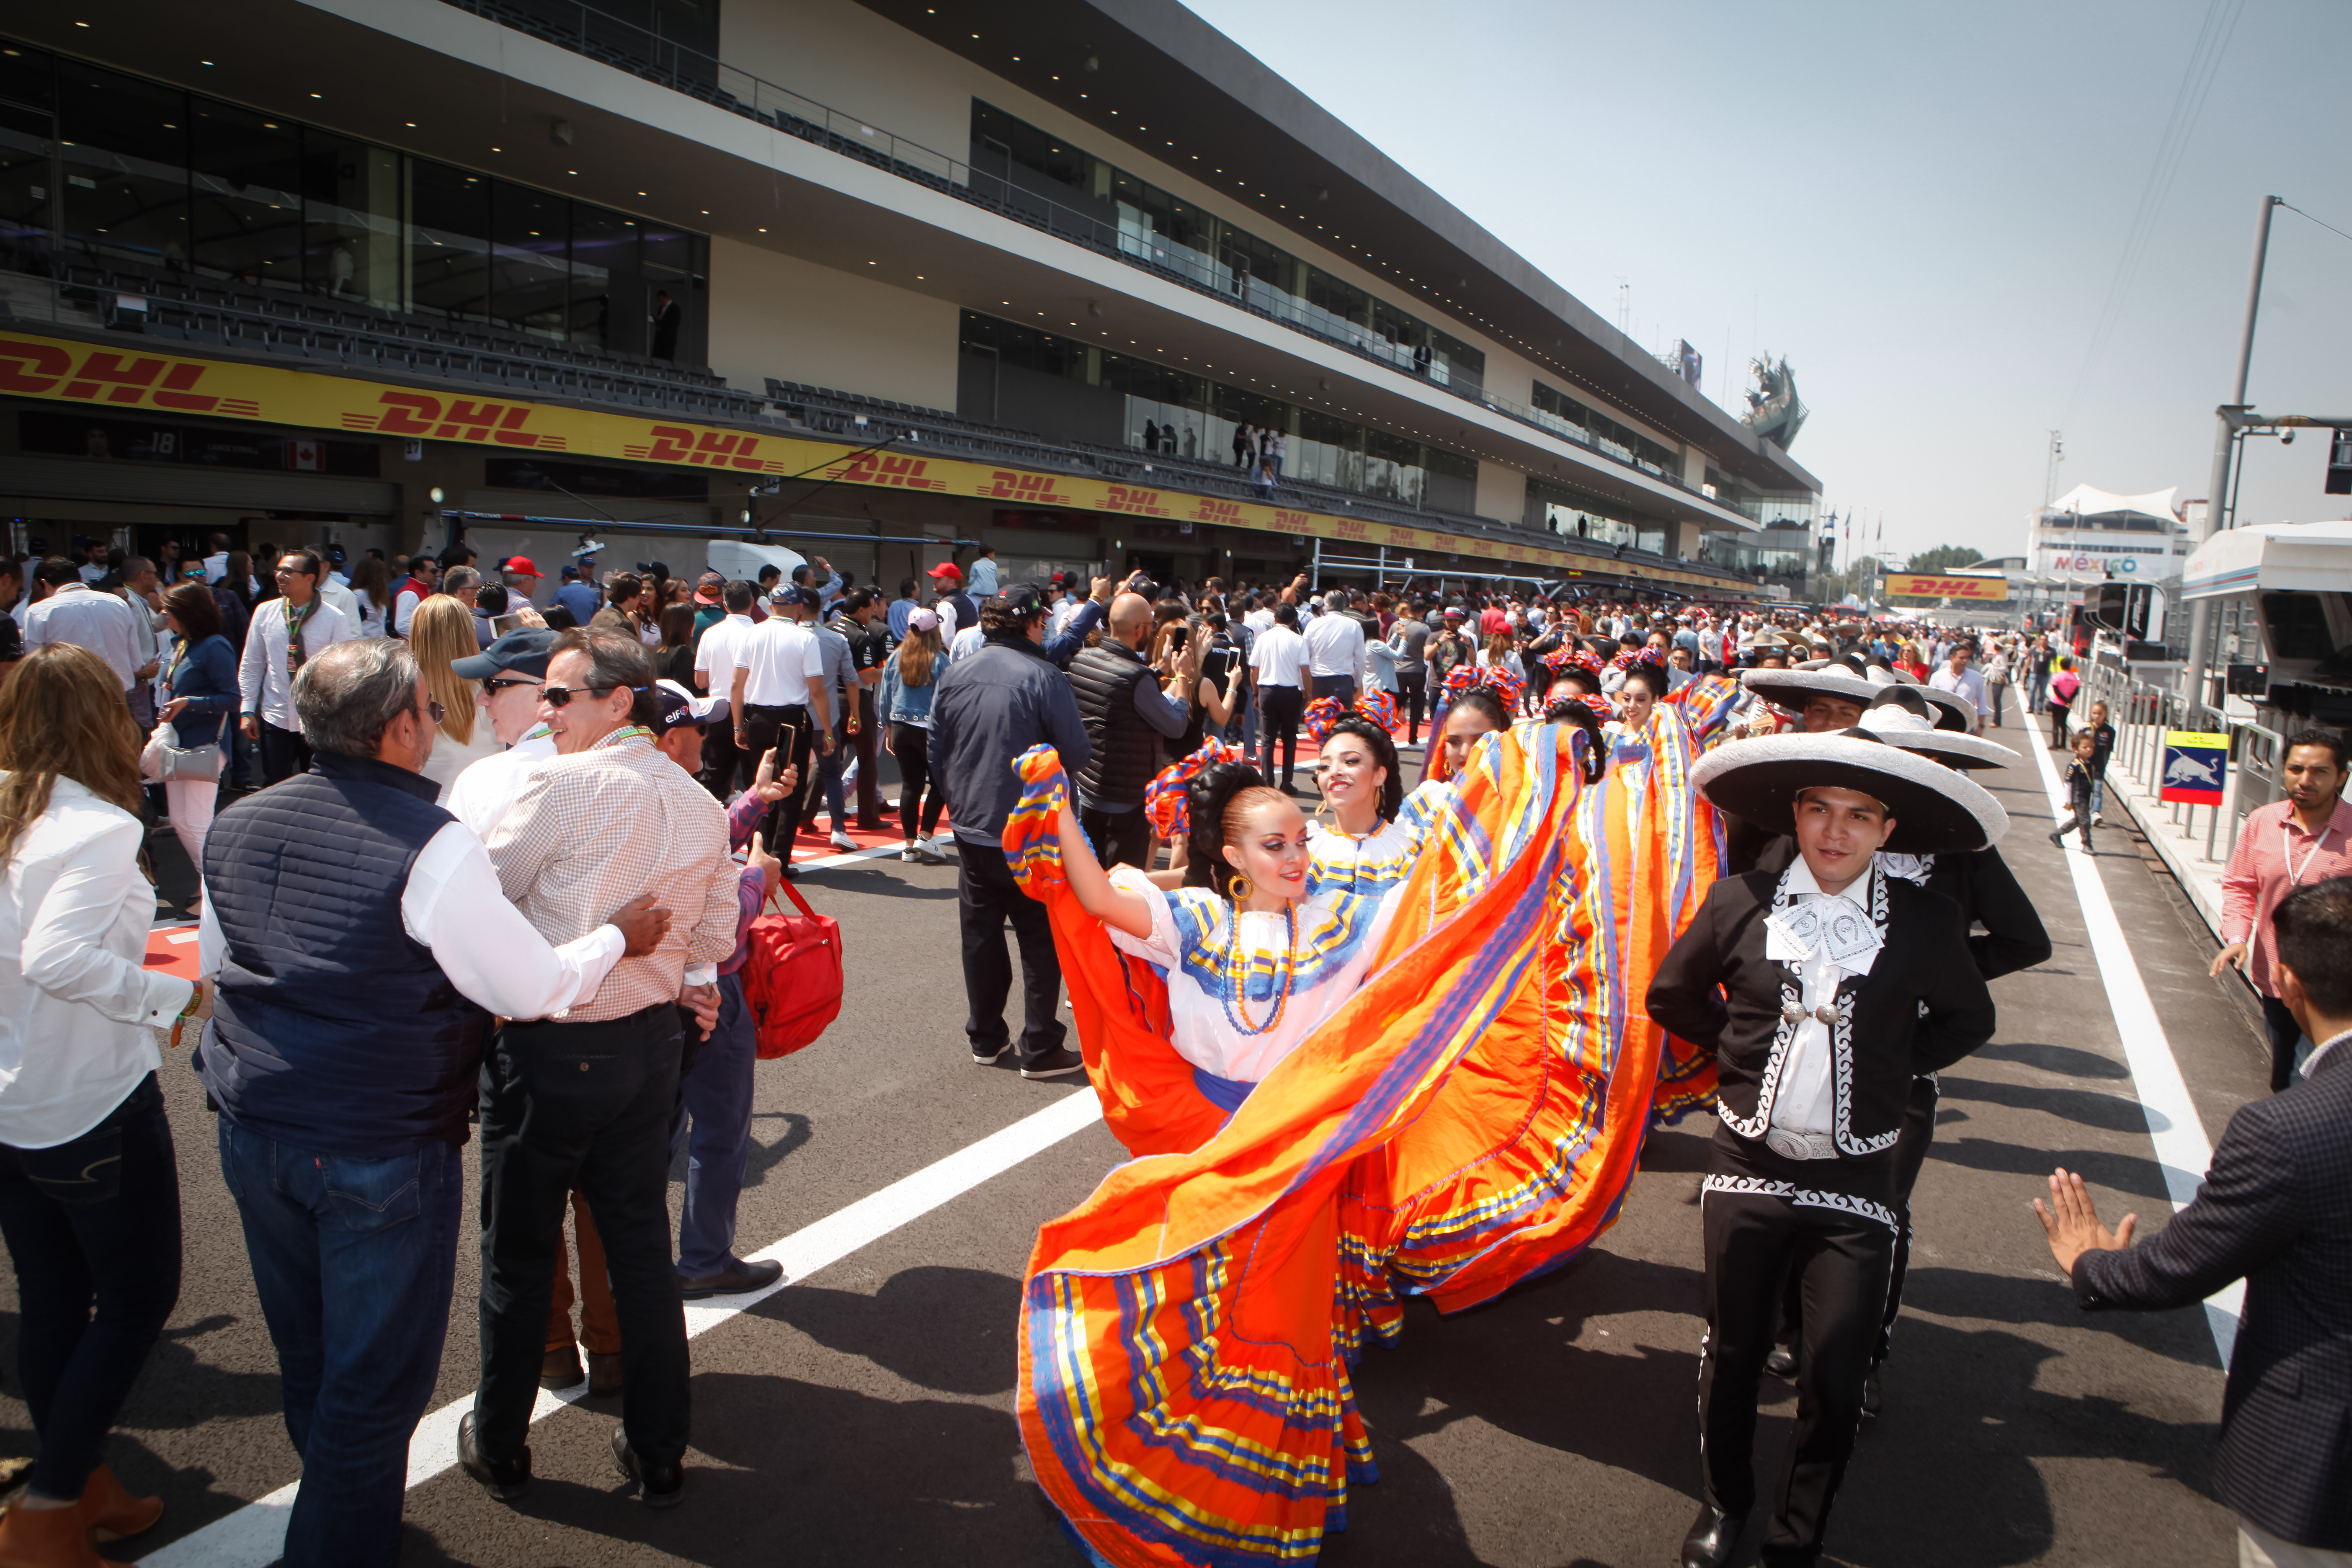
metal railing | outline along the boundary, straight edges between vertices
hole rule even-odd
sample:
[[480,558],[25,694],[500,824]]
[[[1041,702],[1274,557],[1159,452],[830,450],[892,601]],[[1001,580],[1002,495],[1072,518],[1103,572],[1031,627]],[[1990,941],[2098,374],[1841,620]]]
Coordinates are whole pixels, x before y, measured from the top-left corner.
[[1480,374],[1434,360],[1425,373],[1414,365],[1412,349],[1158,232],[1117,219],[1115,205],[1092,212],[1034,190],[1009,174],[987,171],[847,114],[575,0],[444,0],[447,4],[758,121],[1181,283],[1191,289],[1575,444],[1735,516],[1738,510],[1663,468],[1558,416],[1486,390]]
[[[2277,795],[2277,763],[2281,754],[2280,737],[2262,725],[2231,725],[2222,713],[2208,705],[2189,701],[2163,685],[2131,679],[2126,670],[2097,663],[2086,668],[2070,715],[2071,725],[2087,724],[2091,704],[2105,701],[2117,738],[2108,763],[2110,774],[2119,767],[2147,796],[2161,802],[2168,731],[2231,734],[2222,799],[2215,804],[2172,802],[2166,806],[2168,826],[2179,830],[2173,837],[2198,847],[2200,858],[2210,864],[2226,863],[2246,813]],[[2198,846],[2200,810],[2203,814],[2201,846]]]

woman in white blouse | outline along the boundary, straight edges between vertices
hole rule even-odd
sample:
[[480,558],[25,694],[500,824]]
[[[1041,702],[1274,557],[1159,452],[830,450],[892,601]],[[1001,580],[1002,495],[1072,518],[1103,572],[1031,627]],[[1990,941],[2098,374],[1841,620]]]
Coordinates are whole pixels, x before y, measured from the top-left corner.
[[108,1432],[176,1300],[181,1279],[181,1222],[173,1142],[156,1075],[162,1060],[154,1031],[192,1016],[203,994],[197,983],[142,968],[155,894],[141,868],[139,741],[113,671],[95,655],[72,645],[48,645],[21,660],[0,693],[0,1218],[20,1295],[19,1380],[41,1447],[22,1498],[0,1521],[0,1562],[87,1562],[91,1529],[117,1538],[146,1531],[162,1512],[160,1499],[131,1497],[99,1459]]
[[441,708],[432,754],[420,772],[437,785],[444,801],[457,774],[471,763],[503,749],[478,710],[476,683],[461,679],[452,668],[456,659],[474,658],[479,651],[473,616],[459,602],[446,595],[436,595],[419,605],[412,618],[409,641],[428,689]]

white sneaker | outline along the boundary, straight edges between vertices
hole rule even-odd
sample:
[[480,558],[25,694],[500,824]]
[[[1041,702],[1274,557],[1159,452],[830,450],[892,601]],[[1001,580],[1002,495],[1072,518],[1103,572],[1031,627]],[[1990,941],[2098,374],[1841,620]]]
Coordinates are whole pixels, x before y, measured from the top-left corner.
[[845,852],[853,852],[862,847],[856,841],[844,832],[836,829],[832,833],[829,842],[834,848]]
[[2095,812],[2091,819],[2092,826],[2104,826],[2104,819],[2102,815]]

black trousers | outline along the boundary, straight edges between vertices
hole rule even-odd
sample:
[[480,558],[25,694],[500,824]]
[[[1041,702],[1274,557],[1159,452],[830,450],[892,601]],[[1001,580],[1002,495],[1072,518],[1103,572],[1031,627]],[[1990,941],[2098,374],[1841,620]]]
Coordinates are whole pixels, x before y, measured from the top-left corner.
[[677,1093],[684,1028],[676,1005],[660,1004],[619,1019],[592,1023],[509,1023],[486,1056],[480,1076],[482,1261],[479,1313],[482,1365],[475,1408],[481,1451],[496,1463],[511,1459],[525,1447],[542,1360],[554,1269],[568,1195],[575,1188],[584,1196],[603,1243],[624,1346],[624,1422],[630,1444],[647,1465],[675,1464],[685,1452],[689,1430],[688,1354],[667,1203],[670,1122]]
[[751,773],[756,769],[758,758],[755,752],[745,761],[745,752],[736,745],[732,724],[719,724],[704,730],[701,783],[723,806],[730,799],[736,788],[739,766],[743,773],[742,785],[748,788]]
[[264,718],[258,721],[259,736],[258,744],[261,757],[264,786],[306,773],[311,764],[311,750],[299,731],[281,729]]
[[[1796,1424],[1780,1471],[1763,1542],[1765,1563],[1811,1563],[1818,1556],[1835,1494],[1858,1434],[1864,1386],[1888,1289],[1895,1233],[1883,1194],[1863,1199],[1805,1185],[1807,1164],[1830,1165],[1817,1180],[1851,1182],[1846,1162],[1783,1162],[1760,1152],[1753,1160],[1727,1155],[1720,1133],[1702,1204],[1707,1325],[1700,1377],[1699,1417],[1705,1498],[1713,1505],[1738,1514],[1755,1506],[1753,1451],[1758,1390],[1785,1280],[1792,1272],[1800,1281],[1802,1307]],[[1727,1190],[1717,1184],[1739,1179],[1788,1185],[1788,1192]]]
[[1125,865],[1148,871],[1151,868],[1153,832],[1147,814],[1139,807],[1122,812],[1086,808],[1079,813],[1080,826],[1095,849],[1098,860],[1107,869],[1115,865]]
[[2264,995],[2261,998],[2263,1016],[2271,1047],[2271,1089],[2274,1094],[2293,1086],[2296,1054],[2303,1032],[2286,1004],[2278,998]]
[[2070,705],[2052,700],[2045,708],[2051,721],[2052,739],[2050,743],[2053,750],[2065,750],[2067,745],[2067,728]]
[[[1895,1180],[1895,1210],[1898,1219],[1889,1284],[1872,1364],[1885,1362],[1891,1352],[1892,1333],[1900,1311],[1902,1295],[1913,1238],[1909,1202],[1933,1139],[1940,1088],[1932,1075],[1916,1077],[1893,1153]],[[1795,1346],[1802,1314],[1802,1281],[1793,1271],[1784,1291],[1776,1342],[1788,1347]]]
[[151,1073],[89,1131],[60,1145],[37,1150],[0,1147],[0,1220],[20,1293],[19,1380],[40,1449],[28,1480],[47,1499],[76,1499],[101,1458],[108,1433],[177,1301],[182,1278],[182,1226],[177,1171],[172,1135],[155,1074]]
[[748,779],[767,750],[776,748],[778,773],[788,764],[799,768],[797,785],[770,808],[761,822],[765,847],[789,865],[793,843],[803,819],[809,815],[819,782],[814,765],[815,737],[811,712],[803,705],[768,706],[746,703],[743,771]]
[[1003,1016],[1012,984],[1012,965],[1002,933],[1008,919],[1013,925],[1022,961],[1024,1022],[1016,1047],[1022,1066],[1033,1065],[1062,1048],[1066,1029],[1057,1017],[1061,973],[1045,907],[1019,889],[1001,847],[958,840],[960,926],[968,1006],[967,1035],[975,1055],[993,1054],[1007,1043],[1010,1034]]
[[1401,671],[1397,676],[1400,701],[1408,721],[1408,744],[1419,740],[1419,730],[1423,721],[1425,691],[1425,675],[1422,672],[1404,673]]
[[[1260,771],[1269,784],[1288,787],[1295,769],[1297,729],[1306,702],[1302,691],[1297,687],[1267,686],[1261,688]],[[1282,766],[1278,779],[1274,772],[1273,761],[1277,740],[1282,752]]]
[[945,800],[942,783],[931,773],[928,751],[930,731],[916,725],[897,723],[892,726],[891,747],[902,782],[898,812],[903,838],[912,843],[918,837],[918,807],[921,808],[920,826],[922,837],[934,836]]

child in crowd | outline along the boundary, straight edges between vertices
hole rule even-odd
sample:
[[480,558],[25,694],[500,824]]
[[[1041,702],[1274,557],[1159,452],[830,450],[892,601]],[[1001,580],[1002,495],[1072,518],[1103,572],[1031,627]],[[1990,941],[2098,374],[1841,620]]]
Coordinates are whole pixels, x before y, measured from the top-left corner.
[[2093,826],[2105,826],[2102,815],[2104,801],[2104,773],[2116,743],[2116,731],[2109,720],[2109,709],[2105,701],[2095,701],[2090,708],[2084,732],[2094,737],[2095,745],[2092,765],[2093,775],[2090,821]]
[[2063,835],[2079,828],[2083,850],[2092,853],[2093,805],[2098,777],[2097,741],[2093,731],[2087,728],[2073,737],[2074,758],[2064,777],[2071,815],[2048,836],[2053,844],[2063,847]]

